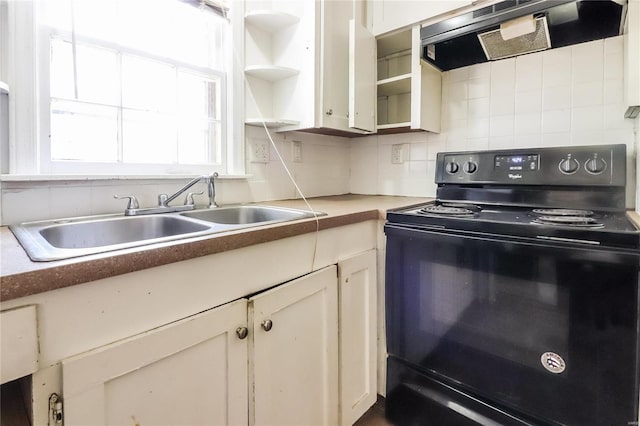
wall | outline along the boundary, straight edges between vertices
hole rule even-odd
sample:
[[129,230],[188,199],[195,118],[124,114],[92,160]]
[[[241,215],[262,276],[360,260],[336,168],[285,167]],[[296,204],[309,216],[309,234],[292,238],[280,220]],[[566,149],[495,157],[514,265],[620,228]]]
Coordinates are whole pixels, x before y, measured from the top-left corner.
[[[161,193],[172,193],[182,187],[189,179],[185,177],[178,179],[101,179],[34,181],[3,181],[0,185],[0,220],[3,225],[27,221],[76,216],[123,212],[127,201],[114,199],[112,195],[136,195],[139,199],[141,207],[157,205],[157,195]],[[307,197],[344,194],[349,192],[349,139],[302,133],[279,134],[271,132],[274,141],[300,188]],[[247,163],[247,178],[237,179],[220,179],[216,181],[217,200],[219,204],[230,204],[295,198],[299,197],[272,146],[268,163]],[[267,138],[263,128],[246,126],[246,142]],[[302,162],[291,163],[293,140],[300,141],[302,145]],[[191,191],[205,190],[205,195],[196,196],[196,202],[206,203],[206,189],[203,184],[197,184]],[[181,203],[184,197],[174,202]]]
[[[623,102],[623,51],[622,36],[462,68],[443,73],[442,130],[440,134],[426,133],[374,136],[351,140],[352,171],[350,187],[353,193],[415,196],[434,196],[436,187],[434,183],[436,153],[442,151],[452,151],[531,147],[625,143],[628,155],[627,202],[629,207],[635,206],[635,149],[633,120],[623,118],[626,109]],[[404,164],[391,164],[391,148],[392,144],[403,144],[408,153]]]

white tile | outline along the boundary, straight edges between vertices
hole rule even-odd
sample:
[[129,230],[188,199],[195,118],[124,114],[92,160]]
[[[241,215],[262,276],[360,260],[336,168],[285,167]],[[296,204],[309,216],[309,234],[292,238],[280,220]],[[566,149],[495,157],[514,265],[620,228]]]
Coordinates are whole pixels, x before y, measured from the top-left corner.
[[570,47],[566,47],[562,48],[548,50],[543,52],[543,74],[542,81],[544,87],[550,87],[564,85],[569,85],[571,82],[571,61],[572,53]]
[[573,131],[571,134],[571,145],[577,146],[584,145],[599,145],[605,143],[604,131],[600,130],[591,130],[589,131],[582,130],[578,131]]
[[564,85],[545,87],[543,90],[543,100],[542,102],[543,110],[553,110],[567,108],[571,108],[571,86],[568,84]]
[[486,97],[484,98],[470,99],[468,102],[468,119],[479,118],[485,118],[489,116],[490,110],[490,98]]
[[514,115],[505,115],[503,116],[492,116],[490,120],[490,129],[489,133],[491,138],[497,137],[508,136],[513,136],[514,132],[514,128],[515,120]]
[[604,51],[605,55],[615,53],[622,53],[624,48],[624,36],[617,36],[604,39]]
[[604,129],[633,129],[633,120],[625,118],[624,114],[626,110],[626,106],[622,103],[609,105],[604,106]]
[[468,67],[468,78],[470,79],[486,77],[488,78],[491,73],[491,62],[486,62],[484,63],[476,64]]
[[2,189],[2,216],[3,224],[12,224],[29,221],[50,219],[49,202],[49,188],[19,189]]
[[533,53],[516,57],[516,92],[523,92],[535,90],[539,90],[542,86],[542,53]]
[[425,179],[427,175],[427,160],[423,161],[408,161],[408,175],[411,179],[416,177]]
[[442,133],[440,134],[430,134],[429,140],[427,144],[428,152],[428,161],[435,161],[438,153],[447,151],[446,150],[447,133]]
[[489,136],[489,118],[476,118],[469,121],[468,126],[467,138],[481,138]]
[[[633,156],[633,152],[631,152],[634,146],[634,132],[630,129],[612,129],[610,130],[605,130],[604,135],[604,143],[611,144],[627,144],[627,156]],[[632,181],[627,181],[628,183]]]
[[507,149],[514,148],[515,143],[515,139],[513,135],[509,135],[507,136],[498,136],[494,137],[492,136],[489,140],[489,149]]
[[542,135],[539,133],[535,134],[528,134],[516,136],[514,140],[514,148],[535,148],[540,146],[542,142]]
[[467,149],[472,150],[485,150],[489,149],[489,138],[487,137],[481,137],[479,138],[468,138],[467,141]]
[[578,131],[601,130],[603,129],[603,117],[604,115],[602,106],[594,106],[590,107],[572,108],[572,131]]
[[541,147],[567,146],[571,144],[571,136],[570,132],[561,132],[557,133],[544,133],[542,136]]
[[624,56],[622,52],[606,53],[604,61],[604,80],[615,79],[622,80],[624,77]]
[[467,83],[468,87],[468,98],[471,99],[481,98],[488,97],[491,91],[491,85],[490,80],[488,76],[479,78],[469,79]]
[[410,153],[409,157],[410,161],[426,161],[428,156],[427,143],[413,143],[406,146],[410,149]]
[[461,100],[459,101],[452,101],[448,103],[445,113],[447,117],[447,122],[450,123],[454,121],[464,120],[467,119],[468,109],[468,100]]
[[604,105],[616,104],[624,103],[624,83],[623,79],[615,79],[613,80],[604,80]]
[[522,114],[540,112],[542,109],[542,93],[540,89],[531,91],[516,93],[515,104],[515,114]]
[[508,95],[491,96],[490,101],[490,116],[500,116],[514,114],[515,110],[515,99],[513,94]]
[[446,151],[464,151],[467,149],[466,140],[466,135],[449,135],[447,139],[446,146]]
[[602,40],[597,40],[591,42],[583,43],[572,46],[572,79],[573,83],[578,83],[596,81],[602,81],[604,74],[604,44]]
[[604,93],[603,83],[602,79],[597,81],[581,82],[574,82],[572,89],[572,107],[584,107],[588,106],[603,105]]
[[518,140],[518,138],[525,135],[540,134],[542,129],[542,125],[541,112],[535,113],[515,114],[515,126],[514,133]]
[[491,97],[497,96],[512,95],[515,93],[515,83],[516,79],[515,72],[515,59],[513,58],[491,62]]
[[459,68],[443,73],[448,75],[448,81],[452,83],[457,82],[464,81],[468,79],[470,70],[469,67],[461,67],[463,68]]
[[455,82],[450,85],[449,98],[450,102],[457,101],[466,100],[468,97],[468,90],[466,80],[461,82]]
[[569,132],[571,129],[571,111],[568,109],[562,109],[560,110],[548,110],[543,112],[542,121],[543,119],[543,133],[548,133]]

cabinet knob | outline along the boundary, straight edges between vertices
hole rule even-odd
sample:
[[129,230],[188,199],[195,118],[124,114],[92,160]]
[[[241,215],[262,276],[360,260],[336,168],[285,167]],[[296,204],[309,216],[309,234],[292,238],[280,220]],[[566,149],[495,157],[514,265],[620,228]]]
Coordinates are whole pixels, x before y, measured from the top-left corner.
[[326,115],[332,116],[331,115],[333,114],[333,110],[331,109],[330,109],[326,111]]
[[248,334],[248,328],[246,327],[239,327],[236,329],[236,333],[238,337],[238,338],[242,340],[246,338]]
[[271,320],[264,320],[261,324],[262,328],[266,331],[268,332],[269,331],[272,329],[273,324]]

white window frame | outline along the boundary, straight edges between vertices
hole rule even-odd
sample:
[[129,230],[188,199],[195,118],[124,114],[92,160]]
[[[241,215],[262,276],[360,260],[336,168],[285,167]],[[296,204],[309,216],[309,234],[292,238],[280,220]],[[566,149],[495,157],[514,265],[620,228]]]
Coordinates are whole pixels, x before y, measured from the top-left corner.
[[[61,176],[95,175],[171,177],[189,175],[209,174],[215,171],[222,175],[244,175],[244,88],[241,71],[245,66],[237,59],[243,56],[236,53],[244,44],[243,18],[237,14],[231,14],[231,34],[225,40],[229,54],[226,76],[222,78],[221,109],[222,130],[220,139],[222,158],[222,165],[186,165],[174,164],[168,165],[113,163],[54,162],[50,160],[49,126],[50,121],[49,70],[49,39],[54,31],[44,26],[37,27],[38,2],[47,0],[8,0],[8,34],[13,36],[8,39],[7,79],[11,89],[9,106],[10,114],[9,173],[30,176]],[[156,57],[163,62],[197,71],[198,67]],[[153,59],[153,55],[117,46],[119,50]],[[211,75],[210,70],[201,70]]]

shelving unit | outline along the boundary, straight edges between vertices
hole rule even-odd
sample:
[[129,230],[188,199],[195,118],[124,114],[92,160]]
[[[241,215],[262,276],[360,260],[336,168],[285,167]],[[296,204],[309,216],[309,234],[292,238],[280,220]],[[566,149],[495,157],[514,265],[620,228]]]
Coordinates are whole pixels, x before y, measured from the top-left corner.
[[408,29],[377,40],[377,129],[381,130],[401,132],[415,130],[423,130],[435,132],[440,132],[441,72],[420,59],[421,53],[419,30],[419,25]]
[[307,28],[310,1],[244,1],[245,41],[245,75],[246,79],[245,96],[245,123],[249,125],[262,126],[265,122],[267,127],[279,129],[299,125],[304,118],[301,114],[300,109],[290,100],[299,95],[298,91],[310,68],[305,54],[308,49],[307,43],[313,39],[305,33],[315,30]]

